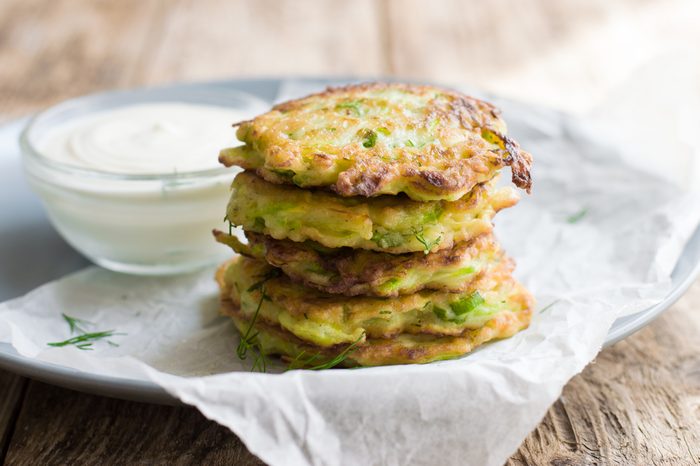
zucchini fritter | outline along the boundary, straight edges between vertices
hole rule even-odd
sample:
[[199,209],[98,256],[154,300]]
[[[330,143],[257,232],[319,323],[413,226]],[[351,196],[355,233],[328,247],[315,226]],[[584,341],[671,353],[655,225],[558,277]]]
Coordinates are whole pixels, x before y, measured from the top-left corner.
[[330,249],[313,242],[295,242],[287,240],[276,240],[270,237],[254,233],[247,233],[248,245],[241,244],[236,238],[219,231],[214,231],[217,240],[232,247],[238,253],[264,260],[269,264],[279,268],[292,280],[328,293],[350,296],[364,295],[383,297],[390,297],[417,292],[423,289],[441,290],[453,292],[465,291],[475,279],[491,265],[498,266],[504,255],[491,234],[482,235],[472,240],[458,243],[453,247],[427,255],[422,252],[402,254],[391,254],[346,248]]
[[426,253],[453,247],[458,242],[468,240],[492,230],[492,219],[496,212],[517,203],[517,193],[510,187],[494,188],[495,179],[486,185],[477,185],[470,193],[455,201],[416,202],[401,196],[383,196],[376,198],[344,198],[319,190],[306,190],[293,186],[269,183],[250,172],[242,172],[235,178],[227,211],[227,219],[245,230],[267,235],[277,239],[288,239],[298,242],[311,240],[330,248],[348,247],[386,252],[393,254],[422,251]]
[[291,282],[261,261],[239,257],[222,266],[217,275],[222,294],[222,312],[232,317],[242,334],[252,325],[265,354],[281,354],[294,359],[302,350],[308,354],[318,354],[320,358],[330,358],[349,344],[358,345],[345,362],[352,365],[373,365],[429,362],[458,356],[491,339],[508,337],[528,326],[533,299],[510,275],[511,267],[506,264],[479,280],[474,290],[467,293],[422,292],[393,299],[356,297],[344,298],[313,291]]
[[224,295],[249,318],[259,309],[258,320],[280,326],[302,340],[316,346],[327,347],[354,342],[364,334],[368,338],[389,339],[401,334],[418,334],[459,336],[467,329],[476,330],[496,318],[508,319],[514,312],[530,307],[530,295],[511,278],[512,262],[506,260],[472,283],[472,287],[467,291],[458,293],[424,291],[391,299],[371,297],[347,297],[328,294],[297,284],[261,260],[239,257],[228,264],[220,279]]
[[504,166],[511,166],[513,183],[529,192],[531,156],[506,135],[506,128],[497,108],[492,105],[460,93],[431,86],[375,83],[334,88],[296,100],[277,105],[269,112],[238,124],[237,137],[246,145],[222,150],[219,159],[226,166],[236,165],[253,170],[270,182],[295,184],[300,187],[328,187],[341,196],[370,196],[404,193],[414,200],[458,200],[478,184],[488,181]]

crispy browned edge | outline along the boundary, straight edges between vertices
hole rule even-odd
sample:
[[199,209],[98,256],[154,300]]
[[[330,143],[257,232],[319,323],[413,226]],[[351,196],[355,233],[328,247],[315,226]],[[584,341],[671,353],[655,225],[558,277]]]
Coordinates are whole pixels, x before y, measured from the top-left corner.
[[[376,260],[359,274],[354,274],[349,271],[349,267],[357,250],[349,248],[340,248],[331,253],[326,254],[311,250],[307,253],[314,255],[313,261],[328,272],[339,278],[329,286],[324,286],[297,274],[293,275],[285,272],[288,277],[294,281],[325,292],[347,296],[368,295],[390,297],[398,296],[399,292],[380,294],[373,292],[372,284],[365,287],[360,285],[373,283],[390,270],[400,267],[406,269],[411,268],[429,268],[433,269],[454,264],[459,261],[466,255],[475,256],[484,248],[493,247],[496,243],[492,233],[487,233],[463,242],[456,243],[453,247],[426,254],[421,251],[417,252],[393,255],[386,260]],[[265,249],[265,259],[270,265],[284,269],[283,264],[300,253],[305,255],[307,250],[300,250],[298,244],[289,240],[278,240],[259,233],[246,232],[249,242],[253,244],[263,242]],[[451,291],[465,291],[474,280],[478,279],[480,273],[471,280],[466,280],[460,288],[451,288]],[[382,256],[388,253],[372,251],[362,251],[363,254]],[[412,293],[425,289],[443,289],[422,286],[410,291]],[[504,256],[501,250],[500,257]]]
[[[446,340],[444,344],[438,346],[433,342],[430,348],[418,346],[412,347],[401,346],[392,339],[363,339],[340,366],[348,367],[360,365],[365,366],[393,364],[425,363],[440,359],[439,354],[448,354],[456,357],[467,354],[477,347],[496,338],[507,338],[529,326],[533,305],[533,299],[525,289],[520,287],[528,304],[518,315],[519,328],[511,327],[511,333],[504,335],[498,335],[499,332],[488,323],[479,329],[464,331],[462,335],[449,337],[437,337]],[[348,347],[341,344],[328,347],[314,346],[285,330],[278,324],[260,318],[255,324],[258,329],[269,333],[280,339],[290,342],[309,354],[316,354],[322,358],[332,358]],[[224,279],[225,271],[237,257],[222,264],[217,270],[216,278],[220,291],[220,313],[239,321],[248,322],[237,304],[230,298],[230,289]],[[280,354],[281,359],[288,361],[291,359],[290,355]]]
[[[465,109],[473,121],[479,122],[480,127],[489,129],[502,143],[504,149],[508,155],[503,161],[504,166],[511,166],[512,182],[516,185],[530,194],[532,183],[531,175],[532,155],[520,148],[519,144],[507,136],[486,125],[482,118],[483,112],[488,112],[492,118],[500,118],[501,110],[492,104],[456,91],[437,86],[419,85],[400,83],[369,82],[342,86],[329,86],[323,91],[311,94],[274,105],[271,110],[287,112],[302,104],[307,98],[330,96],[334,94],[351,91],[360,91],[393,87],[422,92],[433,90],[437,90],[454,98],[458,103],[460,108]],[[343,189],[336,184],[330,188],[341,195],[360,195],[368,197],[375,195],[374,190],[380,185],[383,174],[379,171],[361,179],[359,185],[354,181],[352,189]],[[410,176],[417,174],[431,186],[451,190],[455,188],[454,184],[438,171],[420,172],[406,174]],[[460,111],[455,112],[463,126],[470,126]],[[254,118],[237,122],[231,126],[236,127],[246,123],[252,123]],[[226,164],[220,157],[219,162]]]

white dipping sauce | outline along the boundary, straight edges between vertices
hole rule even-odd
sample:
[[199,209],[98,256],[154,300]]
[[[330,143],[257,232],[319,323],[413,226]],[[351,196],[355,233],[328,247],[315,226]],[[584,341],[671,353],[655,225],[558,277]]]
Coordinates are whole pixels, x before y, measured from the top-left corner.
[[[210,234],[213,228],[227,229],[228,225],[223,222],[231,181],[239,170],[223,168],[218,162],[219,149],[236,145],[234,122],[249,118],[261,111],[260,105],[237,109],[206,105],[169,102],[159,102],[115,107],[64,119],[30,135],[32,145],[42,157],[25,156],[25,165],[29,180],[43,201],[52,223],[70,244],[95,262],[109,269],[138,274],[168,274],[184,272],[231,257],[230,249],[215,242]],[[61,162],[57,167],[45,161]],[[100,172],[93,173],[75,167]],[[204,170],[222,168],[213,172]]]
[[171,102],[133,105],[101,112],[77,119],[49,131],[40,142],[38,147],[42,155],[59,162],[90,169],[121,174],[160,174],[202,170],[218,167],[217,155],[220,148],[232,146],[235,139],[231,124],[243,119],[241,112],[222,107]]

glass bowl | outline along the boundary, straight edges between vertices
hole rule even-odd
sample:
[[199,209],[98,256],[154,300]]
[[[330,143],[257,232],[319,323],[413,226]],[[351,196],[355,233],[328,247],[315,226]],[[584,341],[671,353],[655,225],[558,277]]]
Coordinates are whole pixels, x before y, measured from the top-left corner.
[[[41,199],[52,224],[67,242],[92,261],[108,269],[121,272],[148,275],[163,275],[187,272],[219,261],[232,254],[230,249],[213,241],[211,229],[226,227],[223,220],[231,182],[238,170],[223,167],[205,170],[151,175],[113,173],[75,166],[47,158],[38,149],[40,141],[52,129],[88,115],[130,105],[154,102],[178,102],[213,105],[241,110],[247,118],[266,110],[270,104],[254,96],[216,85],[179,85],[174,87],[112,92],[77,98],[52,107],[30,119],[20,137],[20,144],[26,176],[32,188]],[[230,143],[235,141],[233,128]]]

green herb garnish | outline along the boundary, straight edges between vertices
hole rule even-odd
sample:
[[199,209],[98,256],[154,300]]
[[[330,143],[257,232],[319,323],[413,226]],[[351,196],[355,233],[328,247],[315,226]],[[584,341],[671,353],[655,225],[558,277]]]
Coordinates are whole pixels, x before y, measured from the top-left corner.
[[340,103],[335,106],[336,110],[346,109],[348,110],[352,110],[358,117],[362,115],[362,113],[359,100],[349,101]]
[[371,130],[366,130],[364,133],[364,138],[365,138],[362,145],[366,148],[370,148],[375,146],[377,139],[377,133]]
[[[63,319],[68,323],[71,334],[79,332],[81,334],[63,341],[46,343],[48,346],[57,347],[74,346],[82,350],[92,350],[93,342],[114,336],[121,335],[125,335],[125,333],[118,333],[113,330],[94,332],[88,332],[83,328],[86,326],[95,325],[92,322],[66,315],[65,313],[61,313]],[[112,346],[118,346],[117,344],[108,340],[106,342]]]
[[366,337],[364,332],[359,338],[352,343],[337,355],[328,361],[323,363],[312,366],[312,363],[316,361],[321,357],[319,352],[305,359],[303,357],[306,351],[303,351],[296,356],[290,363],[287,370],[305,368],[308,370],[323,370],[335,367],[345,361],[352,352],[356,350],[358,345]]
[[415,147],[415,143],[410,139],[409,138],[406,142],[406,146],[411,147]]
[[94,325],[92,322],[69,316],[62,312],[63,319],[68,323],[70,330],[71,334],[78,332],[84,333],[88,332],[81,326],[86,325],[84,326]]
[[537,313],[540,314],[541,314],[545,312],[551,308],[559,302],[561,300],[556,300],[546,306]]
[[384,127],[380,127],[376,129],[377,133],[383,134],[385,136],[389,136],[391,135],[391,131],[388,128]]
[[[89,333],[83,333],[79,335],[63,341],[47,343],[48,346],[57,347],[62,347],[72,345],[82,350],[92,350],[93,342],[114,336],[121,335],[126,335],[123,333],[118,333],[113,330],[105,331]],[[113,346],[117,344],[115,343],[107,341]]]
[[233,226],[232,222],[228,219],[228,214],[226,214],[223,220],[224,222],[228,222],[228,231],[230,237],[232,234]]
[[578,212],[572,215],[571,215],[566,219],[567,223],[572,224],[579,222],[580,220],[586,216],[588,212],[588,208],[583,208]]
[[287,169],[273,169],[269,170],[271,171],[277,175],[287,180],[292,180],[296,174],[293,170]]
[[261,309],[263,302],[267,297],[263,289],[261,292],[261,297],[252,318],[246,331],[242,336],[236,351],[239,359],[244,360],[246,359],[248,350],[255,348],[259,348],[259,345],[256,339],[258,332],[253,333],[254,327]]
[[467,315],[480,307],[486,301],[477,290],[469,295],[449,304],[449,309],[442,308],[434,305],[432,309],[435,315],[442,320],[459,324],[464,323],[467,318]]
[[254,231],[261,232],[265,229],[266,225],[264,218],[260,217],[255,217],[253,227]]
[[255,348],[257,351],[257,355],[256,355],[251,368],[251,373],[256,371],[261,372],[266,372],[267,358],[265,353],[260,345],[256,343]]
[[265,282],[280,275],[280,269],[272,269],[262,276],[261,280],[253,284],[246,290],[249,292],[260,290],[261,296],[256,309],[246,331],[242,336],[236,350],[238,358],[244,361],[247,357],[248,351],[252,349],[256,350],[257,354],[255,356],[251,370],[252,371],[266,372],[267,361],[265,353],[257,338],[259,333],[254,330],[258,317],[264,301],[270,301],[269,297],[265,292]]
[[280,274],[280,270],[276,268],[273,268],[262,276],[261,280],[257,281],[247,289],[248,293],[262,288],[265,283],[269,280],[278,277]]
[[311,364],[321,357],[320,353],[316,353],[311,355],[307,358],[303,359],[307,351],[303,350],[295,356],[288,365],[287,370],[291,370],[303,368],[305,365],[309,365]]
[[436,316],[442,320],[448,321],[450,320],[446,309],[436,306],[433,305],[432,308],[433,312]]
[[386,249],[401,246],[404,242],[403,235],[397,232],[382,233],[375,231],[372,236],[371,241],[375,242],[380,248]]
[[423,229],[418,230],[414,229],[414,235],[417,241],[423,245],[424,249],[424,254],[428,254],[434,246],[438,245],[441,241],[441,236],[438,236],[435,240],[431,241],[427,241],[424,236]]
[[450,308],[451,308],[455,315],[460,316],[464,315],[474,310],[485,302],[485,300],[479,292],[475,291],[468,296],[450,304]]
[[483,128],[481,134],[482,138],[488,142],[492,144],[496,145],[503,149],[505,148],[505,143],[503,137],[494,131],[487,128]]

